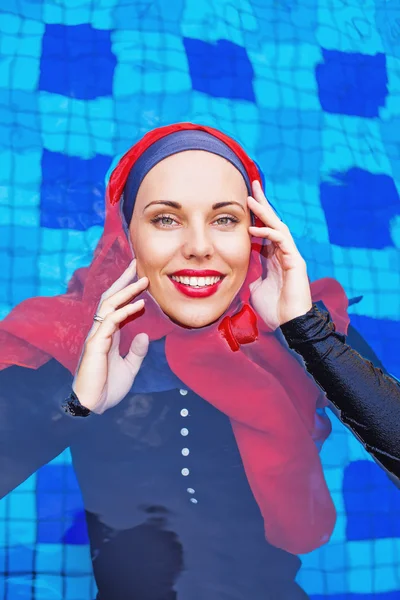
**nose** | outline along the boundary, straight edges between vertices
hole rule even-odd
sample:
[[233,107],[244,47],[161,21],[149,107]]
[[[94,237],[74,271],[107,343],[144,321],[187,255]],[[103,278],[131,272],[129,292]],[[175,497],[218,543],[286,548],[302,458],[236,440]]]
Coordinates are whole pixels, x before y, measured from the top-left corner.
[[214,249],[211,234],[206,227],[199,225],[195,225],[187,228],[184,235],[184,239],[182,247],[182,251],[185,258],[208,258],[213,255]]

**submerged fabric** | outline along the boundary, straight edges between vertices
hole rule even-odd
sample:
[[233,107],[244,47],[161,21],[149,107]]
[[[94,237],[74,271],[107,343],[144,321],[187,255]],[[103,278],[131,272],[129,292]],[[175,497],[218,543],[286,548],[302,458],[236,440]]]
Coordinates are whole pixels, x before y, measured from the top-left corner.
[[[268,261],[263,265],[260,252],[261,248],[258,239],[253,245],[247,277],[239,293],[218,323],[198,330],[184,329],[175,324],[164,314],[148,292],[143,293],[147,303],[142,315],[126,322],[121,330],[120,354],[125,355],[134,336],[144,330],[152,341],[166,337],[165,351],[168,363],[173,372],[191,390],[229,417],[249,484],[263,517],[266,537],[274,545],[294,553],[308,552],[327,542],[335,524],[335,509],[326,484],[315,442],[321,444],[330,432],[330,423],[316,411],[326,405],[326,397],[298,361],[278,337],[251,309],[249,285],[262,275],[267,276]],[[2,367],[13,364],[38,368],[53,357],[74,374],[95,311],[102,295],[127,267],[133,256],[119,204],[127,178],[134,164],[153,142],[177,131],[190,130],[206,131],[226,143],[242,162],[251,181],[261,179],[257,167],[235,141],[217,130],[192,123],[180,123],[150,131],[122,158],[112,175],[107,190],[105,227],[90,266],[76,271],[68,285],[67,293],[53,298],[32,298],[19,305],[0,323],[1,345],[0,363]],[[327,307],[339,332],[346,333],[349,320],[347,313],[348,300],[341,285],[331,277],[311,283],[312,301],[322,300]],[[238,344],[233,352],[232,342]]]
[[[120,405],[100,416],[92,415],[86,419],[74,419],[61,411],[61,404],[71,385],[72,375],[53,359],[36,370],[13,366],[0,372],[0,411],[2,415],[3,466],[0,484],[0,498],[69,445],[84,502],[94,571],[100,600],[156,600],[172,598],[182,600],[301,600],[308,597],[294,581],[301,564],[299,558],[272,546],[264,537],[262,516],[250,489],[229,420],[226,416],[189,390],[145,393],[131,391]],[[63,531],[80,529],[79,521],[72,524],[70,517],[65,522]],[[181,452],[185,446],[191,451],[185,457]],[[191,472],[183,476],[181,470],[187,466]],[[182,427],[187,427],[189,435],[181,435]]]

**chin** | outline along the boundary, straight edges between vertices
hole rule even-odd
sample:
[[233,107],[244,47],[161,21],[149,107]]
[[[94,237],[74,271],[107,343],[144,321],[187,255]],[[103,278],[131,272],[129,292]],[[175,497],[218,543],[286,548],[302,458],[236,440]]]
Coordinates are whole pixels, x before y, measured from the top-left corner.
[[169,312],[165,310],[165,314],[173,321],[183,327],[190,329],[198,329],[210,325],[218,320],[224,312],[224,309],[217,313],[213,311],[213,313],[203,314],[203,315],[198,313],[186,314],[186,315],[181,313],[177,314]]

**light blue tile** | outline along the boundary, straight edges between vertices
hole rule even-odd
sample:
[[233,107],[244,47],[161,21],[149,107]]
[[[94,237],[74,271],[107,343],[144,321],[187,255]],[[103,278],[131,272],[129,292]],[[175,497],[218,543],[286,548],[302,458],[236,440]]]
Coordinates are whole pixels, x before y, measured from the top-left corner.
[[39,573],[60,573],[63,567],[63,544],[39,543],[36,546],[35,570]]
[[39,95],[39,107],[43,131],[43,141],[45,148],[54,152],[61,152],[73,156],[78,156],[84,158],[90,158],[97,154],[113,155],[115,151],[114,144],[114,110],[112,98],[106,97],[97,98],[93,100],[80,100],[42,91]]
[[39,184],[41,180],[41,167],[42,149],[35,149],[34,151],[15,153],[12,154],[11,163],[13,171],[12,173],[13,177],[9,179],[13,182],[25,186],[28,184]]
[[90,551],[89,546],[69,545],[65,545],[65,569],[66,573],[73,575],[88,574],[92,572],[92,567],[90,555]]
[[348,578],[349,586],[348,591],[354,594],[373,594],[376,590],[374,587],[374,572],[373,567],[370,566],[369,568],[352,569],[348,571]]
[[21,29],[22,23],[22,19],[15,15],[1,11],[0,28],[0,32],[7,34],[12,35],[17,37]]
[[39,227],[40,223],[40,212],[39,208],[28,208],[14,208],[12,215],[12,223],[14,226],[31,227]]
[[61,574],[57,575],[40,574],[39,572],[36,577],[34,583],[35,599],[40,600],[58,600],[63,598],[63,578]]
[[373,541],[349,541],[346,546],[346,550],[348,558],[348,568],[352,571],[361,568],[373,568],[374,563],[373,556]]
[[326,586],[326,595],[328,598],[328,594],[342,594],[347,592],[348,585],[347,582],[347,576],[346,571],[342,570],[338,572],[327,571],[325,574]]
[[13,520],[25,519],[34,520],[36,519],[36,501],[35,494],[31,492],[13,491],[9,496],[9,518]]
[[11,545],[33,545],[36,541],[36,521],[18,520],[14,520],[8,523],[8,543]]
[[302,568],[297,575],[296,580],[301,587],[306,590],[308,594],[312,595],[313,594],[318,595],[316,594],[324,595],[326,591],[325,573],[320,570],[310,570]]
[[65,580],[66,589],[65,600],[80,600],[90,598],[91,586],[91,577],[87,576],[85,577],[79,576],[75,577],[67,576]]
[[22,575],[7,577],[7,584],[6,588],[7,592],[6,600],[18,600],[21,598],[29,598],[32,590],[32,586],[33,576],[29,574],[27,575]]

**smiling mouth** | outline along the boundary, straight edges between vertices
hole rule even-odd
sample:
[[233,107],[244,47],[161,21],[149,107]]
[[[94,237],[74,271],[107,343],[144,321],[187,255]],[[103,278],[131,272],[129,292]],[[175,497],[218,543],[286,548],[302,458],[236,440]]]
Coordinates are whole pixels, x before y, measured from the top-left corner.
[[213,276],[199,277],[179,276],[171,275],[170,278],[180,284],[189,287],[196,289],[206,288],[210,286],[213,286],[222,280],[224,276]]

